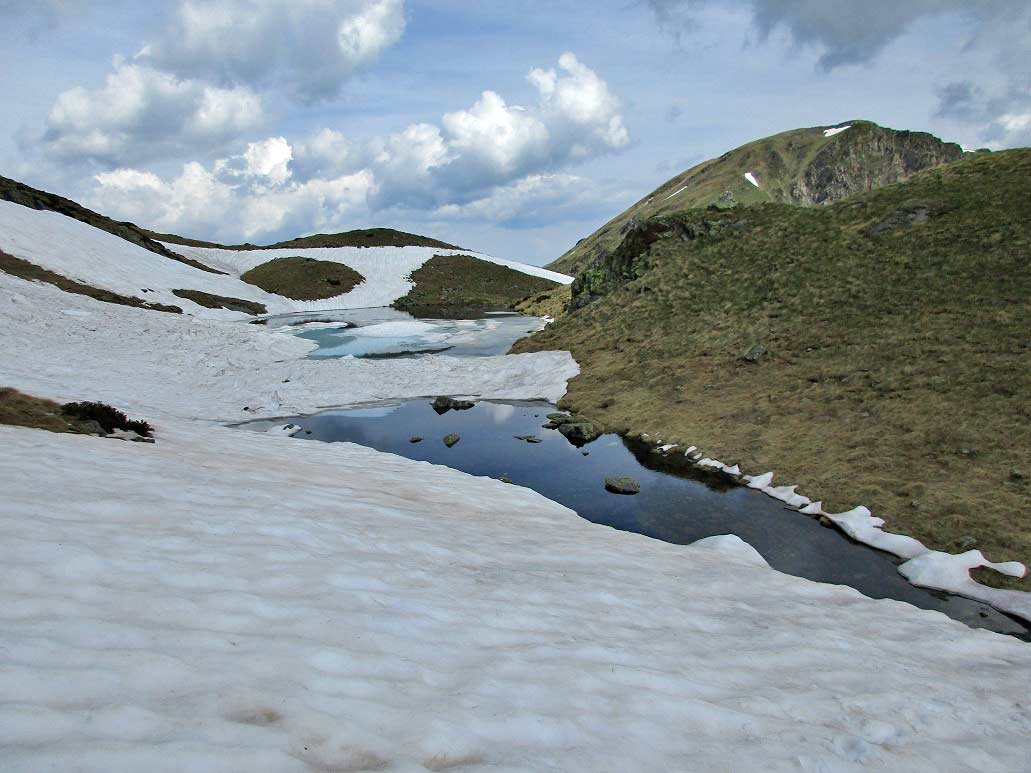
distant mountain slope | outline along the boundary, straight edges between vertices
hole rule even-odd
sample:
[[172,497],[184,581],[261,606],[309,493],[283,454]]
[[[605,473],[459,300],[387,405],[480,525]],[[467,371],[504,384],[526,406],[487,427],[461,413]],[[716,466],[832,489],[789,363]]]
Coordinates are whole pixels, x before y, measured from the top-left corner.
[[[451,308],[464,302],[489,310],[506,310],[527,294],[571,282],[572,278],[538,267],[435,245],[444,243],[384,228],[342,234],[307,237],[264,248],[223,248],[159,242],[131,223],[118,223],[71,201],[0,177],[0,251],[4,256],[0,270],[108,302],[210,317],[238,317],[242,314],[280,313],[296,311],[387,306],[406,298],[418,297],[421,303],[436,299]],[[438,256],[463,256],[464,270],[418,272]]]
[[198,262],[175,253],[151,237],[150,233],[129,222],[119,222],[88,209],[69,199],[37,189],[15,180],[0,176],[0,201],[7,201],[40,211],[52,211],[87,224],[130,242],[148,251],[210,273],[221,273]]
[[570,313],[514,347],[516,351],[569,350],[582,367],[567,396],[568,406],[615,428],[642,430],[671,442],[704,447],[705,454],[750,471],[776,470],[780,484],[799,483],[803,493],[839,511],[866,504],[895,531],[904,531],[933,547],[956,552],[977,547],[990,558],[1031,562],[1031,520],[1027,516],[1031,484],[1031,260],[1031,148],[973,155],[895,184],[817,208],[778,204],[727,210],[692,209],[638,221],[615,250],[576,278]]
[[355,229],[354,230],[332,234],[316,234],[309,236],[296,238],[262,246],[250,244],[226,245],[141,229],[147,236],[160,242],[185,246],[232,250],[278,249],[288,247],[311,248],[410,246],[429,247],[444,249],[463,249],[456,246],[428,237],[387,228]]
[[768,202],[803,204],[823,204],[902,180],[923,169],[958,160],[964,154],[959,145],[944,142],[927,133],[892,130],[859,119],[831,126],[792,130],[755,141],[696,166],[671,179],[550,264],[549,268],[575,275],[594,258],[616,246],[621,240],[623,227],[632,219],[644,219],[688,208],[714,205],[722,208]]

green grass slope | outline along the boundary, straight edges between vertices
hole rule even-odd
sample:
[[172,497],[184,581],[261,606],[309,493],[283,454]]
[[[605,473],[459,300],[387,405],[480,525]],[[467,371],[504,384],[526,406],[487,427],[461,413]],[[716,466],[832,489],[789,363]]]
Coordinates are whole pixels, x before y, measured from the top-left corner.
[[[847,121],[835,126],[851,125],[848,130],[826,137],[823,127],[798,129],[760,139],[691,168],[663,184],[549,265],[554,270],[575,275],[601,254],[619,244],[626,223],[694,207],[717,206],[723,208],[769,202],[801,204],[821,204],[902,180],[918,171],[960,159],[964,153],[958,145],[942,142],[929,134],[888,129],[867,121]],[[760,185],[756,187],[744,177],[750,172]]]
[[349,266],[331,261],[323,261],[306,257],[295,256],[278,258],[257,266],[242,274],[241,280],[269,292],[296,300],[309,301],[326,299],[347,293],[364,281],[364,277]]
[[414,285],[410,293],[391,304],[396,308],[407,311],[417,316],[438,316],[451,317],[473,312],[509,310],[526,297],[558,286],[556,282],[466,255],[435,255],[410,275]]
[[[978,546],[992,560],[1031,559],[1031,148],[971,156],[892,185],[819,208],[770,203],[721,211],[697,209],[659,216],[632,229],[609,258],[576,279],[570,313],[516,346],[515,351],[569,349],[583,368],[566,397],[567,406],[620,430],[649,432],[671,442],[700,445],[707,454],[751,471],[776,470],[779,483],[799,483],[803,492],[841,510],[865,503],[895,531],[909,533],[933,547],[953,551]],[[1030,581],[1010,581],[991,573],[990,582],[1031,589]],[[742,356],[757,346],[768,352],[753,363]]]

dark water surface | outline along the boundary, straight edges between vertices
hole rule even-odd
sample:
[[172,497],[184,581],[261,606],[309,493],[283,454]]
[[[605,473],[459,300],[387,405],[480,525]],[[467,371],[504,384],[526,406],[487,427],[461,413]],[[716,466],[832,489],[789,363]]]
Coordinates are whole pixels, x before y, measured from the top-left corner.
[[[1029,627],[979,602],[910,585],[897,571],[898,560],[888,554],[866,547],[765,495],[700,474],[675,459],[659,455],[644,444],[625,441],[617,435],[604,435],[581,449],[574,447],[559,432],[541,428],[553,406],[543,403],[478,402],[473,409],[436,414],[427,398],[385,406],[328,412],[289,420],[303,429],[297,436],[328,442],[347,441],[418,460],[449,466],[476,475],[510,479],[566,506],[590,521],[681,545],[712,535],[735,534],[753,546],[776,570],[822,582],[848,585],[873,598],[892,598],[946,614],[969,625],[1029,639]],[[642,485],[640,494],[629,496],[610,494],[604,488],[605,477],[625,475],[635,478]],[[458,433],[462,439],[450,449],[441,440],[449,433]],[[534,444],[514,438],[519,435],[534,435],[543,442]],[[410,443],[411,436],[423,437],[422,442]]]

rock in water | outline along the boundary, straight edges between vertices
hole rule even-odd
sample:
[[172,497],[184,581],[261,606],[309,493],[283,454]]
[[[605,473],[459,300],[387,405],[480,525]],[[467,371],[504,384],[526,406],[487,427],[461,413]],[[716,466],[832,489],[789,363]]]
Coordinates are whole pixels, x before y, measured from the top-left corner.
[[601,429],[592,422],[586,419],[577,418],[573,421],[563,423],[558,427],[558,431],[572,444],[577,447],[581,447],[593,441],[602,434]]
[[475,403],[470,401],[458,400],[444,396],[438,396],[432,403],[433,409],[439,414],[443,414],[450,410],[465,410],[473,408]]
[[633,478],[626,476],[620,477],[608,477],[605,481],[605,489],[611,493],[627,495],[632,495],[640,492],[640,484]]
[[423,438],[418,436],[411,436],[409,440],[410,443],[416,443],[420,442],[424,439]]
[[460,441],[460,436],[454,433],[450,433],[443,438],[443,442],[448,448],[452,447]]

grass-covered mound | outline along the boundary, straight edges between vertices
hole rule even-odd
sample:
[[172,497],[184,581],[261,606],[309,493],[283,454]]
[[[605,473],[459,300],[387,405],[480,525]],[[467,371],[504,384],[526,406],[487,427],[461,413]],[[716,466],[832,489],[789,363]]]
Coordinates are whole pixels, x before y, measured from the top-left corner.
[[[514,350],[569,349],[583,368],[571,384],[566,404],[617,429],[646,431],[667,440],[699,445],[711,456],[753,471],[775,470],[780,483],[800,483],[803,492],[841,509],[863,503],[886,520],[889,529],[914,535],[936,549],[981,548],[991,559],[1031,561],[1031,259],[1031,148],[975,156],[819,209],[773,204],[724,211],[692,210],[642,223],[606,261],[576,279],[572,306],[588,301]],[[1011,581],[991,572],[989,581],[1031,589],[1030,581]]]
[[71,200],[29,186],[14,180],[0,176],[0,200],[6,200],[36,210],[53,211],[87,224],[133,243],[147,250],[206,272],[217,274],[226,273],[211,268],[195,260],[176,254],[155,240],[150,233],[129,222],[119,222],[88,209]]
[[8,254],[0,250],[0,270],[24,280],[46,282],[66,292],[86,296],[104,302],[171,313],[183,313],[179,306],[148,302],[132,296],[124,296],[114,292],[90,286],[56,273],[25,260]]
[[241,279],[266,291],[296,300],[322,300],[349,292],[364,281],[364,277],[352,268],[340,263],[303,257],[282,257],[262,264],[242,274]]
[[241,250],[294,248],[376,247],[391,246],[395,247],[418,246],[446,249],[461,249],[432,238],[386,228],[356,229],[355,230],[333,234],[317,234],[260,246],[248,243],[239,245],[225,245],[168,234],[145,231],[148,236],[158,241],[196,247]]
[[136,432],[140,436],[149,437],[153,429],[146,421],[128,419],[124,413],[108,405],[97,402],[82,402],[63,404],[26,394],[12,388],[0,387],[0,424],[41,429],[53,432],[80,434],[95,434],[98,425],[105,432],[109,433],[116,429]]
[[442,315],[470,311],[509,310],[518,302],[530,295],[540,293],[557,285],[553,281],[465,255],[435,255],[410,275],[414,286],[408,294],[394,302],[393,307],[418,315]]
[[194,302],[204,307],[213,309],[222,308],[254,315],[267,314],[267,307],[259,302],[218,295],[197,290],[183,289],[176,289],[172,291],[174,295]]

